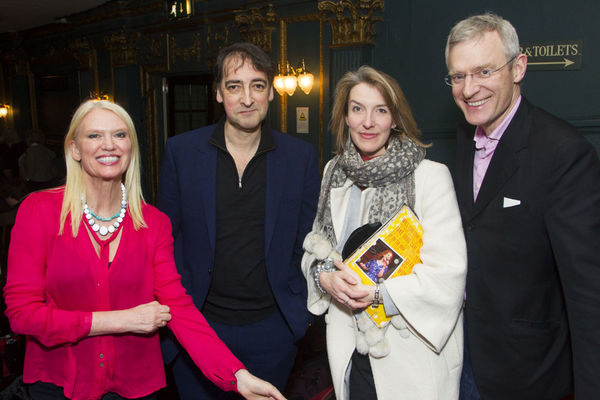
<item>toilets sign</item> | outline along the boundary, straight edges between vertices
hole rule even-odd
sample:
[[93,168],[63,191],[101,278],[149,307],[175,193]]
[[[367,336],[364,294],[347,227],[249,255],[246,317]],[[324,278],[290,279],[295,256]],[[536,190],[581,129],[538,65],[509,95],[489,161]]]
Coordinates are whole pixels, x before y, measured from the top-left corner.
[[559,41],[538,43],[534,42],[525,43],[521,43],[521,52],[527,55],[528,61],[527,66],[527,70],[580,70],[582,66],[583,44],[581,39],[576,41]]

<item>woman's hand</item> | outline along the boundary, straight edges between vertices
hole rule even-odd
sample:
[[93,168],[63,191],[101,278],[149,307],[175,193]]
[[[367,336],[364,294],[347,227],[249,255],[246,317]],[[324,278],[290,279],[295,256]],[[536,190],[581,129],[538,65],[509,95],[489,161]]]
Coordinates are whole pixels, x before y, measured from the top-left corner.
[[171,316],[169,307],[156,301],[152,301],[129,309],[114,311],[92,312],[92,324],[89,336],[105,335],[109,334],[128,333],[147,334],[155,332],[158,328],[166,326],[167,322],[171,320]]
[[254,400],[264,399],[285,400],[285,397],[271,384],[253,375],[247,369],[240,369],[235,374],[237,381],[237,390],[245,399]]
[[371,304],[361,299],[369,296],[368,288],[362,283],[354,271],[340,261],[334,261],[338,271],[330,272],[321,272],[320,277],[321,286],[337,301],[348,306],[353,309],[362,309]]
[[151,333],[157,330],[158,328],[166,326],[167,322],[171,320],[171,316],[169,307],[165,305],[161,305],[158,301],[153,301],[124,311],[128,313],[128,332],[143,334]]
[[[367,294],[363,297],[358,299],[356,299],[356,301],[362,303],[360,304],[365,304],[367,305],[362,308],[364,308],[372,304],[374,299],[375,285],[364,285],[364,290],[365,290]],[[382,303],[381,296],[380,298],[380,303]]]

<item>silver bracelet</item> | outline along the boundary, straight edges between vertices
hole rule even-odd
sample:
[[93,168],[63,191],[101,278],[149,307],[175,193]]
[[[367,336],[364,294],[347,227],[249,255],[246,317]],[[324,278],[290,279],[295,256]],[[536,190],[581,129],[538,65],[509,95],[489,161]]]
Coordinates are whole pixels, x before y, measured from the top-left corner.
[[328,294],[321,285],[320,280],[320,274],[323,272],[334,272],[336,269],[334,262],[331,258],[328,258],[324,260],[316,260],[313,264],[313,278],[316,286],[322,294]]
[[378,282],[375,286],[374,295],[373,301],[371,307],[373,308],[377,308],[380,304],[380,285]]

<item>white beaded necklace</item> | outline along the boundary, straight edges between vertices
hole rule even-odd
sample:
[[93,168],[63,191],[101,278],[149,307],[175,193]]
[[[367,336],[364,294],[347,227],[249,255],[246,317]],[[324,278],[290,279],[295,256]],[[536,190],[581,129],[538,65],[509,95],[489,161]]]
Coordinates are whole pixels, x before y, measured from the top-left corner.
[[[125,185],[121,182],[122,198],[120,212],[113,223],[107,227],[105,226],[100,226],[93,218],[93,212],[89,208],[85,199],[82,194],[82,200],[84,203],[83,208],[83,212],[86,219],[88,223],[93,231],[98,233],[102,236],[106,236],[110,232],[111,234],[115,232],[123,221],[126,211],[127,202]],[[114,215],[110,220],[114,219]]]

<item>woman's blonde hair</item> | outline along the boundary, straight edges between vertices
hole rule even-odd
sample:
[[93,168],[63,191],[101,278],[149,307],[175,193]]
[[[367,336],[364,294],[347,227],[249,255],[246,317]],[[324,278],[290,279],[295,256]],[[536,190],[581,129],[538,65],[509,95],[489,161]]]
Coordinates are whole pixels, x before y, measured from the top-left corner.
[[73,238],[77,236],[83,210],[82,203],[82,196],[85,192],[85,188],[81,164],[72,157],[70,145],[76,138],[83,120],[92,110],[98,109],[111,111],[126,124],[131,144],[131,151],[130,160],[125,175],[124,183],[127,192],[128,208],[136,230],[146,226],[141,209],[143,198],[141,187],[139,146],[136,131],[132,119],[122,106],[109,101],[98,101],[90,100],[81,104],[77,109],[74,114],[64,141],[64,152],[66,163],[66,181],[62,206],[61,210],[59,234],[63,233],[65,221],[70,212]]
[[390,137],[406,135],[414,141],[418,146],[427,147],[420,139],[421,133],[418,128],[404,94],[396,80],[390,76],[369,66],[363,65],[358,70],[347,72],[338,83],[335,90],[335,98],[332,113],[330,128],[335,137],[335,149],[337,154],[341,154],[349,135],[345,120],[348,112],[348,102],[352,88],[361,83],[365,83],[376,88],[380,93],[389,109],[396,128],[391,130]]

